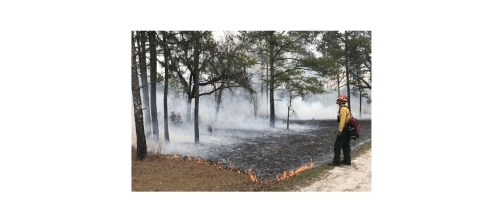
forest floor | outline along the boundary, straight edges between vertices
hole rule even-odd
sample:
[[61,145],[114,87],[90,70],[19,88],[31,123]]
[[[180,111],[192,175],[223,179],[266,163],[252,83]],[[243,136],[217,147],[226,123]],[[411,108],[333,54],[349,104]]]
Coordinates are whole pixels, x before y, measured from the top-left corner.
[[347,192],[360,192],[371,191],[371,143],[367,143],[352,154],[352,165],[330,166],[323,164],[304,171],[296,176],[284,180],[278,181],[254,182],[248,174],[207,164],[200,164],[193,161],[189,161],[165,155],[151,155],[144,161],[135,161],[136,152],[132,148],[132,191],[176,191],[180,192],[189,191],[203,191],[210,192],[233,191],[278,191],[307,192],[311,191],[330,192],[342,191]]

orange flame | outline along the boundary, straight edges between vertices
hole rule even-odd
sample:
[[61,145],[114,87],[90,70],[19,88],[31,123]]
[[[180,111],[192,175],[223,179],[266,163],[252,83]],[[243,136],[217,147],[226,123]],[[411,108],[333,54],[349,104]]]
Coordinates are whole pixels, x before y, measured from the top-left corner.
[[173,156],[169,155],[168,154],[167,158],[174,159],[181,159],[183,158],[175,154]]
[[309,165],[305,165],[300,167],[297,169],[293,171],[291,171],[287,173],[287,171],[284,171],[283,175],[280,177],[277,176],[276,180],[279,181],[292,177],[299,174],[300,173],[308,169],[313,168],[313,164],[312,158],[311,161]]
[[251,168],[249,169],[245,172],[245,173],[250,176],[250,179],[254,182],[258,182],[258,180],[256,176],[251,172]]

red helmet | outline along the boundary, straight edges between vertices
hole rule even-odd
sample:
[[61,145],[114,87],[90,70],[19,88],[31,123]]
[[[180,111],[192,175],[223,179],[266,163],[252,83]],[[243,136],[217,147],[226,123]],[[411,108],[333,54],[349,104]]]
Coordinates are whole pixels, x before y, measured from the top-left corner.
[[339,95],[341,96],[337,98],[337,101],[341,101],[342,103],[346,103],[348,101],[348,97],[346,95],[342,94],[343,95]]

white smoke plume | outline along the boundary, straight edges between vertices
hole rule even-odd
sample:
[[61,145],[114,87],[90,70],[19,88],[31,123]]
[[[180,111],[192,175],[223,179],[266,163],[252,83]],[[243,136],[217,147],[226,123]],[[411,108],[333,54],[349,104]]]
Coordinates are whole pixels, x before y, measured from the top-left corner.
[[[161,152],[167,154],[181,153],[184,155],[194,155],[202,152],[206,147],[227,144],[231,142],[229,134],[225,134],[223,130],[242,130],[281,131],[286,131],[286,122],[282,121],[287,119],[287,100],[276,93],[275,110],[276,116],[278,119],[275,124],[275,128],[270,128],[269,123],[269,105],[265,94],[258,96],[259,102],[259,106],[256,119],[254,113],[254,106],[250,99],[250,95],[240,88],[224,91],[217,119],[215,122],[215,111],[216,105],[213,94],[200,97],[199,116],[200,147],[194,144],[193,114],[194,116],[194,99],[192,100],[191,109],[191,124],[186,123],[187,111],[187,99],[175,95],[169,94],[168,98],[169,122],[169,144],[164,144],[163,94],[160,90],[157,93],[157,100],[158,122],[161,145]],[[309,120],[336,119],[338,106],[335,102],[337,97],[337,93],[308,96],[307,99],[297,98],[292,101],[292,108],[295,112],[296,116],[291,116],[289,120]],[[352,96],[351,100],[352,114],[359,119],[367,119],[371,118],[370,104],[362,103],[362,116],[358,116],[359,108],[359,99]],[[300,131],[310,128],[306,126],[290,123],[289,128],[290,131]],[[133,116],[133,104],[132,106],[132,146],[136,146],[135,126]],[[171,116],[172,112],[176,115],[180,115],[181,124],[176,124],[171,121]],[[150,151],[158,151],[158,148],[154,147],[152,142],[147,137],[147,146]],[[212,127],[212,133],[208,132],[208,127]],[[156,87],[159,89],[164,87]],[[243,131],[236,131],[240,133]]]

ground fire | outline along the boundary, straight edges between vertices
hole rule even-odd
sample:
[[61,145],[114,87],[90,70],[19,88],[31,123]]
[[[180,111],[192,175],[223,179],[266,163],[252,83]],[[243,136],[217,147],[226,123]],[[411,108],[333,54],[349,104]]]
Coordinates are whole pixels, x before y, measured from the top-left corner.
[[[184,158],[174,154],[167,157],[174,159],[177,159],[184,160],[200,164],[215,166],[221,169],[224,169],[239,173],[243,173],[249,175],[250,179],[255,182],[268,182],[266,181],[259,181],[255,174],[253,172],[252,174],[252,169],[250,169],[243,171],[236,169],[233,164],[229,167],[224,167],[215,162],[210,162],[206,160],[199,158],[186,157]],[[310,164],[302,166],[295,170],[289,172],[285,171],[284,172],[282,176],[278,177],[277,175],[276,180],[276,181],[280,181],[295,176],[308,169],[313,168],[314,164],[311,158],[310,160]]]
[[288,172],[288,174],[285,170],[283,174],[281,177],[277,177],[276,180],[279,181],[292,177],[299,174],[300,173],[308,169],[313,168],[314,165],[312,159],[311,159],[310,163],[311,164],[302,166],[297,169],[293,171]]

